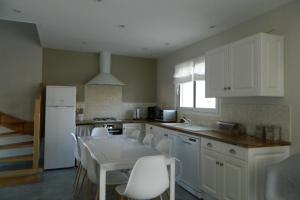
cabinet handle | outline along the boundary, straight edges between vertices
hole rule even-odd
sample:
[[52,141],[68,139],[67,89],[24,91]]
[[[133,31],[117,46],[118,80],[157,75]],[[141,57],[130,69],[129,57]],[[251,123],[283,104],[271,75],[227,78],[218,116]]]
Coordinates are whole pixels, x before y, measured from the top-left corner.
[[219,165],[220,164],[217,160],[216,163],[216,165]]
[[229,90],[231,90],[231,87],[226,88]]
[[224,90],[227,90],[226,86],[225,88],[224,86]]
[[152,129],[152,127],[149,128]]
[[234,149],[230,149],[229,152],[232,154],[236,154],[236,151]]
[[220,166],[223,166],[224,164],[220,162]]
[[208,143],[207,144],[208,147],[212,147],[213,146],[210,142]]

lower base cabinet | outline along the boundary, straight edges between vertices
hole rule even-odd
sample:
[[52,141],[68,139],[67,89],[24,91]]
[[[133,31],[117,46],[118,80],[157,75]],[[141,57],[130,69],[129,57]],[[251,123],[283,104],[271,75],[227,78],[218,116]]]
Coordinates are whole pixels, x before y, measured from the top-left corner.
[[202,169],[202,190],[216,199],[221,200],[264,200],[265,177],[268,166],[281,161],[289,156],[289,146],[254,148],[244,148],[208,139],[202,139],[201,149]]

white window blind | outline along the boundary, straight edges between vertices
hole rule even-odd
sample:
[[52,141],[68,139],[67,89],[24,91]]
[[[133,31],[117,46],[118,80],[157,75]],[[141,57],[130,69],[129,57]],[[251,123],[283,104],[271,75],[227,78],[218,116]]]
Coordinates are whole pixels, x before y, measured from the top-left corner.
[[175,71],[173,76],[174,78],[174,82],[175,84],[179,83],[183,83],[188,82],[193,80],[193,71],[194,63],[193,61],[189,61],[187,62],[181,63],[175,66]]
[[200,80],[205,80],[205,61],[203,57],[199,58],[198,58],[194,60],[194,79],[195,81]]

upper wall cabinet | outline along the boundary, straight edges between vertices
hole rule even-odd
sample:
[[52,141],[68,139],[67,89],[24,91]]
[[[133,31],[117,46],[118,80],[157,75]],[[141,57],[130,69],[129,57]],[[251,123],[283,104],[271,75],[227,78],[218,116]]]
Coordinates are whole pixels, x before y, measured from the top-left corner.
[[206,97],[232,97],[255,96],[267,96],[280,97],[284,96],[284,74],[283,69],[284,65],[283,46],[283,37],[264,33],[260,33],[255,35],[216,49],[210,51],[205,54],[206,70]]

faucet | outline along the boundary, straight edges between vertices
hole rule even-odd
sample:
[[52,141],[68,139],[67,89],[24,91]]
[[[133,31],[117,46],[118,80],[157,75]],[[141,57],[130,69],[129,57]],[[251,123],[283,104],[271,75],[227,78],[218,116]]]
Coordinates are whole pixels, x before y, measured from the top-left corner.
[[188,125],[192,125],[192,120],[187,118],[184,116],[180,119],[184,122],[182,123],[184,123]]

